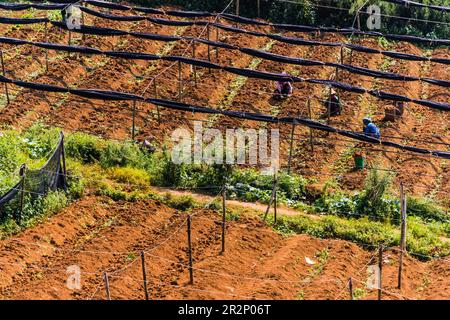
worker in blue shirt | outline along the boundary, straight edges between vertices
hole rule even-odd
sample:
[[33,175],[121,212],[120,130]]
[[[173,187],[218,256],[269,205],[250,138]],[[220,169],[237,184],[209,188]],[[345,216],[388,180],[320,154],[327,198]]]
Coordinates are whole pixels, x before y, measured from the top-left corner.
[[367,117],[363,119],[364,128],[363,131],[365,135],[373,137],[379,139],[381,138],[381,136],[379,128],[374,124],[370,118]]

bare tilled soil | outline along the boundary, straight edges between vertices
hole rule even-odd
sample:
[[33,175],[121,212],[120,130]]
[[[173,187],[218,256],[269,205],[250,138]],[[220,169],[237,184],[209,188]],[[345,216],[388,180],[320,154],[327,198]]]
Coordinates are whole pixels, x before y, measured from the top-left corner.
[[[360,299],[376,299],[377,292],[366,287],[369,265],[377,264],[375,252],[367,251],[350,242],[335,240],[322,240],[303,235],[285,237],[276,233],[257,217],[244,217],[226,224],[226,251],[221,255],[221,227],[219,214],[205,210],[192,211],[192,239],[194,284],[189,284],[186,223],[187,213],[174,210],[154,201],[142,201],[134,203],[115,202],[107,198],[85,197],[46,221],[12,238],[0,241],[0,276],[1,299],[106,299],[102,272],[108,272],[112,299],[144,299],[140,252],[145,251],[147,279],[150,299],[348,299],[348,278],[353,277],[356,292],[364,292]],[[398,261],[396,253],[392,251],[385,251],[383,263],[383,299],[448,299],[450,290],[449,264],[445,259],[424,263],[408,256],[404,264],[403,290],[396,289]],[[74,273],[70,266],[78,266],[81,271],[81,289],[68,289],[67,280]]]

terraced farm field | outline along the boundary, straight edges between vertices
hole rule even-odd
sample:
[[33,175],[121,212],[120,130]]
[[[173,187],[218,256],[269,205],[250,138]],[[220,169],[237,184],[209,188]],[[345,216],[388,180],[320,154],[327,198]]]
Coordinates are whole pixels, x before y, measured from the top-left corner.
[[[236,23],[219,16],[191,18],[152,14],[152,18],[187,22],[194,20],[198,24],[170,25],[151,20],[135,21],[117,21],[84,13],[84,25],[127,31],[128,35],[105,36],[68,31],[49,23],[19,24],[0,23],[0,46],[5,71],[0,85],[0,155],[7,160],[9,142],[1,139],[17,135],[20,145],[11,144],[18,155],[12,163],[19,170],[19,160],[30,160],[33,171],[44,163],[51,150],[40,150],[35,144],[49,146],[48,130],[62,130],[66,136],[67,170],[55,172],[71,181],[63,205],[43,204],[53,209],[21,223],[0,212],[0,299],[105,299],[105,272],[109,277],[110,299],[144,299],[141,254],[146,258],[147,283],[150,299],[349,299],[348,284],[351,277],[355,299],[377,299],[378,290],[367,285],[370,280],[369,267],[379,263],[377,244],[384,244],[382,267],[383,299],[450,299],[450,241],[448,212],[450,191],[448,158],[431,153],[436,150],[446,154],[450,151],[449,112],[406,101],[404,114],[392,121],[385,121],[385,110],[392,108],[394,101],[380,99],[371,94],[336,89],[343,105],[341,114],[327,119],[325,104],[331,87],[309,81],[295,81],[293,94],[280,102],[272,97],[277,82],[257,77],[246,77],[220,68],[214,69],[177,62],[180,57],[279,76],[284,72],[293,77],[336,81],[357,87],[449,105],[450,97],[448,87],[428,81],[400,81],[359,74],[330,66],[334,63],[424,79],[450,81],[449,65],[435,60],[415,61],[362,52],[338,46],[294,44],[261,34],[326,43],[345,43],[374,49],[443,60],[450,59],[448,46],[419,46],[409,42],[328,32],[294,32],[267,25]],[[247,174],[237,175],[232,186],[182,193],[169,186],[169,177],[178,182],[185,179],[181,189],[194,189],[192,180],[205,189],[206,182],[221,180],[206,165],[192,170],[169,164],[142,151],[143,142],[152,144],[152,153],[161,154],[171,147],[171,135],[178,128],[194,131],[194,121],[201,121],[204,127],[224,131],[229,128],[280,129],[280,160],[285,179],[302,185],[290,187],[279,183],[283,191],[278,204],[278,222],[270,210],[269,220],[262,220],[267,204],[275,200],[270,177],[261,179],[240,195],[239,188],[246,184]],[[401,183],[409,197],[428,199],[439,206],[439,218],[418,206],[408,210],[407,253],[403,258],[403,287],[397,289],[397,275],[400,258],[400,216],[377,218],[341,214],[347,200],[339,202],[337,209],[322,199],[334,194],[369,194],[367,184],[373,171],[391,173],[392,194],[398,198]],[[305,125],[244,118],[243,113],[281,118],[298,117],[338,129],[362,133],[362,118],[369,116],[380,127],[383,141],[429,150],[425,153],[412,152],[356,139]],[[219,110],[224,113],[192,112],[163,107],[137,99],[92,99],[86,94],[71,94],[78,89],[94,89],[98,92],[119,92]],[[236,48],[249,48],[280,56],[327,63],[318,65],[283,63],[250,55]],[[36,10],[14,11],[2,10],[2,17],[17,19],[48,17],[55,21],[57,12]],[[192,217],[192,248],[194,283],[189,283],[189,254],[186,218]],[[75,290],[67,284],[69,266],[77,266],[81,273],[80,286]],[[41,46],[14,43],[11,38],[60,45],[62,50],[48,50]],[[117,54],[112,55],[71,52],[65,46],[88,47]],[[353,155],[360,151],[367,161],[365,170],[356,170]],[[1,194],[16,183],[6,179],[6,169],[0,169]],[[132,12],[102,8],[101,12],[119,16],[133,16]],[[221,209],[220,193],[229,190],[228,209]],[[117,52],[148,54],[146,58],[126,59]],[[154,36],[178,37],[178,41],[157,41]],[[220,253],[224,232],[226,236],[226,252]],[[73,89],[72,93],[54,90],[55,86]],[[225,111],[236,111],[242,116],[228,117]],[[42,129],[35,141],[27,135]],[[4,79],[27,82],[22,87]],[[401,207],[396,197],[389,205]],[[247,33],[232,31],[235,27],[246,29]],[[156,176],[157,170],[165,170],[162,178]],[[160,7],[166,11],[180,8]],[[200,176],[205,172],[211,172],[209,177]],[[0,159],[3,166],[11,163]],[[248,170],[247,165],[235,170]],[[226,222],[220,215],[225,210]]]

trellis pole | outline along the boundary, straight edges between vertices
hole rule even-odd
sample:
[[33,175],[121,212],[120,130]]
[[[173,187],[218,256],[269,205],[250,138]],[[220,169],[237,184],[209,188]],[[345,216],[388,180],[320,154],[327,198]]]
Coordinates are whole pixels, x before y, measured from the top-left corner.
[[296,123],[296,119],[293,119],[291,131],[290,140],[290,147],[288,163],[288,174],[292,173],[291,172],[291,167],[293,152],[294,136]]
[[[6,76],[5,67],[4,63],[3,52],[4,51],[0,50],[0,59],[2,70],[2,74],[5,78]],[[4,82],[5,92],[7,100],[7,105],[11,104],[10,103],[10,100],[8,86],[6,82]]]
[[189,268],[188,266],[189,271],[189,275],[190,281],[189,279],[189,284],[193,284],[194,280],[193,275],[193,267],[192,250],[191,231],[191,215],[188,215],[187,220],[187,230],[188,246],[188,250]]
[[225,184],[222,191],[222,243],[221,254],[224,254],[225,250],[225,239],[226,221],[226,194],[227,188],[226,184]]
[[136,113],[136,102],[134,99],[133,103],[132,112],[132,140],[135,141],[136,129],[135,130]]
[[103,277],[105,284],[106,296],[107,300],[111,300],[110,292],[109,281],[108,276],[106,272],[103,273]]
[[378,300],[381,300],[382,294],[382,275],[383,257],[383,245],[381,244],[379,244],[378,253],[378,267],[379,271],[378,278]]
[[[192,56],[194,60],[196,57],[196,41],[194,40],[192,40]],[[195,87],[197,87],[197,70],[195,65],[193,65],[192,68],[193,68],[194,82]]]
[[[309,134],[310,140],[311,152],[314,153],[313,133],[313,130],[310,126],[310,136]],[[312,114],[311,101],[309,97],[307,101],[307,106],[310,120],[312,120]]]
[[[48,24],[46,21],[44,24],[45,40],[45,42],[48,42]],[[46,72],[48,72],[49,65],[48,62],[48,49],[45,49],[45,56],[46,68]]]
[[179,84],[178,89],[178,100],[181,101],[182,97],[182,70],[181,61],[178,61],[178,80]]
[[141,251],[141,262],[143,278],[143,289],[144,287],[145,300],[149,300],[149,295],[147,285],[146,269],[145,264],[145,255],[144,251]]
[[405,196],[403,183],[402,182],[400,186],[401,200],[401,228],[400,251],[399,259],[398,282],[398,289],[401,289],[402,283],[403,256],[406,250],[406,241],[407,219],[407,203],[406,196]]

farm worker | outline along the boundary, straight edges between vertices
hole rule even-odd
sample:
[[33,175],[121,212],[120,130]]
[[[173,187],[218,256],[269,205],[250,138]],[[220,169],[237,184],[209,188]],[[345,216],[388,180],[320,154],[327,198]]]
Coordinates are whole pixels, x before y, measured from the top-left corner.
[[325,107],[327,108],[327,112],[328,112],[330,116],[336,116],[341,114],[341,103],[339,98],[335,90],[333,89],[331,89],[329,98],[328,99],[325,103]]
[[363,131],[365,135],[373,137],[379,139],[381,138],[381,136],[379,128],[374,124],[370,118],[366,117],[363,120],[364,127]]
[[[290,81],[277,81],[275,92],[275,97],[280,98],[285,98],[290,96],[293,92],[293,87]],[[287,76],[287,73],[285,72],[282,73],[283,76]]]

